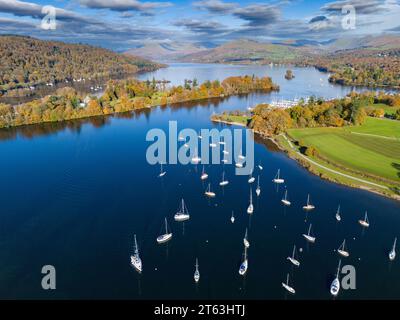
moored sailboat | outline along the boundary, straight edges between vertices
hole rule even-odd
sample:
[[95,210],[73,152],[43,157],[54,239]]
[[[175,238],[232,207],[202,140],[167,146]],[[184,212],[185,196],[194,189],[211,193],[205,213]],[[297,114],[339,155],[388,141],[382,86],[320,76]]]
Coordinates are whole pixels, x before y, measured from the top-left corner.
[[296,247],[294,244],[293,253],[292,251],[292,255],[293,256],[287,257],[287,261],[288,259],[292,264],[296,266],[300,266],[300,262],[295,258],[296,252]]
[[290,206],[291,204],[291,203],[288,199],[287,197],[288,193],[288,192],[289,191],[285,190],[285,194],[283,199],[280,201],[286,206]]
[[340,204],[339,206],[336,213],[335,217],[338,222],[342,221],[341,220],[340,208]]
[[295,289],[289,285],[289,274],[287,274],[287,279],[286,283],[282,282],[282,287],[288,291],[289,293],[294,294],[295,294]]
[[250,244],[248,238],[248,229],[246,228],[245,236],[243,240],[243,242],[245,247],[248,248],[250,247]]
[[235,222],[234,211],[232,211],[231,219],[230,219],[232,224]]
[[259,197],[261,193],[260,182],[260,176],[258,176],[257,181],[256,195]]
[[337,296],[339,294],[340,288],[339,274],[340,272],[341,260],[339,261],[339,265],[338,267],[336,276],[332,283],[330,287],[330,292],[333,296]]
[[163,234],[158,237],[157,238],[157,242],[160,244],[165,243],[172,239],[172,233],[168,231],[168,227],[167,218],[165,218],[165,234]]
[[137,244],[136,235],[135,233],[134,238],[134,253],[131,257],[131,263],[134,268],[140,273],[142,272],[142,261],[139,255],[139,249]]
[[350,254],[349,253],[346,249],[345,246],[346,241],[345,239],[337,251],[339,255],[343,256],[344,257],[349,257]]
[[195,270],[194,277],[195,282],[198,283],[200,279],[200,274],[199,270],[198,259],[196,258]]
[[250,184],[251,184],[255,182],[255,179],[251,173],[248,180],[249,185]]
[[396,248],[397,236],[394,241],[394,243],[392,249],[389,254],[389,257],[390,261],[394,261],[396,257]]
[[160,167],[160,173],[158,177],[162,177],[165,176],[166,172],[166,171],[163,170],[163,165],[161,162]]
[[273,180],[274,183],[278,184],[282,184],[286,181],[284,179],[280,178],[280,169],[278,169],[278,171],[274,179]]
[[364,219],[362,221],[360,218],[359,223],[362,227],[368,228],[370,226],[367,213],[366,211]]
[[307,199],[307,203],[304,207],[303,205],[303,210],[308,211],[314,210],[315,208],[315,206],[310,203],[310,197],[309,193]]
[[222,176],[222,181],[218,184],[221,186],[225,186],[229,184],[229,181],[227,180],[225,180],[225,171],[223,171]]
[[206,196],[212,198],[216,196],[216,195],[215,193],[211,191],[211,184],[209,184],[207,189],[205,193]]
[[247,273],[248,267],[247,249],[245,246],[244,248],[243,261],[241,265],[240,266],[239,270],[239,274],[243,276]]
[[252,197],[252,191],[250,188],[250,203],[248,208],[247,211],[248,214],[253,214],[254,210],[254,207]]
[[303,236],[307,241],[311,243],[315,243],[316,239],[315,237],[311,236],[311,232],[312,224],[310,224],[308,231],[308,233],[307,234],[303,234]]
[[202,174],[200,178],[202,179],[200,180],[206,180],[208,178],[208,174],[205,172],[205,168],[203,164]]
[[175,221],[180,222],[186,221],[190,219],[190,216],[187,208],[185,204],[184,199],[181,200],[181,205],[178,211],[175,215],[174,217]]

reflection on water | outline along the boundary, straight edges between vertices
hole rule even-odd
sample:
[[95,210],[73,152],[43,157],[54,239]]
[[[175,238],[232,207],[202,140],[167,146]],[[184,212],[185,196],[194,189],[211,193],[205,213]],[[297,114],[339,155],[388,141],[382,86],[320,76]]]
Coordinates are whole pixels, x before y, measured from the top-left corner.
[[[212,113],[239,109],[271,99],[271,94],[256,93],[252,95],[148,109],[110,116],[0,130],[0,168],[0,212],[0,298],[76,299],[103,298],[144,299],[214,298],[255,299],[330,299],[329,286],[338,264],[337,250],[344,238],[351,255],[343,263],[354,265],[357,272],[357,290],[341,290],[338,299],[400,298],[400,261],[389,262],[387,251],[392,246],[394,237],[400,235],[400,203],[360,190],[352,189],[324,181],[311,174],[270,144],[255,137],[255,164],[261,163],[264,170],[255,169],[254,175],[260,175],[261,197],[254,196],[255,212],[251,217],[246,212],[249,202],[248,176],[236,176],[234,166],[207,165],[205,169],[210,176],[206,182],[200,180],[202,166],[165,165],[167,173],[163,179],[157,178],[160,167],[149,165],[146,160],[146,133],[154,127],[168,132],[168,120],[177,120],[179,129],[221,128],[209,120]],[[312,69],[295,72],[296,80],[281,83],[280,96],[290,96],[296,91],[299,96],[309,93],[308,84],[320,84],[320,73]],[[48,264],[54,265],[57,271],[57,291],[50,292],[41,289],[41,267]],[[250,229],[249,270],[244,279],[238,273],[243,251],[243,237],[246,228]],[[138,275],[129,264],[133,246],[133,233],[137,237],[144,269],[142,275]],[[156,240],[166,216],[174,237],[165,247],[157,245]],[[172,221],[183,197],[192,219],[183,225]],[[286,257],[291,255],[294,243],[297,247],[301,266],[297,269],[288,264]],[[210,72],[209,77],[226,74],[226,66],[219,69],[199,66],[199,74]],[[290,283],[296,290],[296,296],[287,296],[280,285],[286,278],[290,272]],[[302,237],[311,222],[317,241],[311,246]],[[367,230],[362,230],[357,221],[363,217],[366,209],[372,226]],[[194,262],[199,259],[201,279],[197,287],[193,282]],[[317,209],[310,213],[302,211],[308,193]],[[276,186],[271,182],[279,168],[285,180],[285,186]],[[214,199],[204,199],[204,192],[209,182],[218,196]],[[280,203],[286,189],[293,206],[286,208]],[[222,190],[219,185],[223,169],[230,184]],[[339,203],[342,209],[342,222],[336,223],[335,214]],[[335,96],[340,89],[333,87],[329,94]],[[235,211],[235,224],[229,220]]]

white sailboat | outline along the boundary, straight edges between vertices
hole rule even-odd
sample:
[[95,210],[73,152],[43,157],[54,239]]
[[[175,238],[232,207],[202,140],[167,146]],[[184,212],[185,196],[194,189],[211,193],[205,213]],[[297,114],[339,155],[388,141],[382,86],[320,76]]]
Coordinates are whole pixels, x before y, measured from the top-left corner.
[[315,237],[311,236],[311,232],[312,224],[310,224],[308,231],[308,233],[307,234],[303,234],[303,236],[307,241],[311,243],[315,243],[316,239]]
[[245,160],[245,155],[244,157],[241,153],[238,157],[239,160]]
[[310,203],[310,197],[309,193],[307,199],[307,203],[304,207],[303,205],[303,210],[308,211],[314,210],[315,208],[315,206]]
[[203,138],[201,134],[201,130],[199,130],[198,138],[201,139]]
[[282,287],[288,291],[289,293],[294,294],[295,294],[295,289],[293,287],[289,286],[289,274],[287,274],[287,279],[286,283],[282,282]]
[[168,227],[167,220],[165,217],[165,234],[163,234],[158,237],[157,238],[157,242],[160,244],[165,243],[172,239],[172,233],[168,232]]
[[261,164],[261,160],[258,166],[259,170],[262,171],[263,170],[263,166]]
[[134,238],[134,255],[131,256],[131,263],[134,268],[140,273],[142,272],[142,261],[139,255],[139,249],[137,244],[136,235],[135,233]]
[[337,296],[339,294],[340,288],[339,274],[340,272],[341,261],[340,259],[339,264],[337,271],[336,277],[333,281],[330,287],[330,292],[333,296]]
[[251,173],[249,177],[248,183],[251,184],[255,182],[255,179]]
[[206,180],[208,178],[208,174],[205,172],[205,168],[203,164],[203,166],[201,178],[201,180]]
[[225,155],[229,155],[229,152],[225,150],[224,150],[221,152]]
[[280,201],[286,206],[290,206],[291,204],[291,203],[288,199],[287,197],[288,193],[287,189],[285,192],[284,198]]
[[239,162],[238,162],[234,165],[238,168],[243,168],[243,163]]
[[349,257],[350,254],[349,253],[346,249],[345,246],[346,241],[345,239],[337,251],[339,255],[343,256],[344,257]]
[[239,274],[243,276],[247,273],[248,267],[247,250],[246,246],[244,249],[244,255],[242,264],[240,266],[239,270]]
[[257,181],[256,195],[259,197],[261,193],[260,182],[260,176],[258,176]]
[[273,180],[274,183],[278,184],[282,184],[286,181],[284,179],[280,178],[280,169],[278,169],[278,171],[274,179]]
[[250,244],[248,238],[248,229],[246,228],[245,236],[243,240],[244,244],[245,247],[248,248],[250,247]]
[[364,220],[359,220],[359,224],[363,227],[368,228],[370,224],[369,223],[368,217],[367,215],[367,211],[365,214]]
[[198,155],[198,151],[196,147],[195,149],[195,154],[193,158],[192,157],[192,162],[193,164],[197,164],[201,162],[201,159]]
[[248,214],[253,214],[254,210],[254,207],[252,197],[252,191],[250,188],[250,203],[248,208],[247,211]]
[[232,213],[231,220],[230,218],[232,224],[235,222],[234,211],[232,211]]
[[229,184],[229,181],[227,180],[225,180],[225,171],[223,171],[222,176],[222,181],[218,184],[221,186],[225,186]]
[[397,236],[394,241],[394,243],[392,249],[389,254],[389,257],[390,261],[394,261],[396,257],[396,250]]
[[178,141],[185,141],[185,138],[184,137],[180,135],[178,138]]
[[207,189],[205,193],[206,196],[212,198],[216,196],[216,195],[215,193],[211,191],[211,184],[209,184]]
[[194,279],[197,284],[198,283],[200,279],[200,274],[199,269],[198,260],[196,257],[196,264],[195,266],[196,270],[195,268]]
[[210,144],[211,149],[212,148],[216,148],[217,146],[217,144],[213,142],[211,143]]
[[336,213],[335,217],[338,222],[342,221],[341,220],[340,209],[340,204],[339,206]]
[[225,145],[225,142],[222,138],[220,142],[219,140],[219,144],[221,145]]
[[298,267],[299,265],[300,267],[300,262],[295,258],[296,252],[296,246],[294,245],[292,256],[288,257],[287,256],[287,260],[288,260],[294,265]]
[[160,169],[160,173],[158,177],[162,177],[166,175],[166,171],[163,171],[163,165],[161,162],[160,166],[161,168]]
[[182,199],[181,204],[181,205],[178,212],[176,213],[174,217],[175,221],[180,222],[186,221],[190,219],[190,216],[187,208],[185,204],[184,199]]

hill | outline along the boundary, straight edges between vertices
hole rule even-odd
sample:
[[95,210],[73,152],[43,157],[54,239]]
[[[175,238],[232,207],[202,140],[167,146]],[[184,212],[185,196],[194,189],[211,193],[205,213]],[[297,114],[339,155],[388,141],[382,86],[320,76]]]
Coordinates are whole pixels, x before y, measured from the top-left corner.
[[123,55],[101,48],[80,44],[70,44],[54,41],[44,41],[29,37],[13,36],[0,36],[0,54],[2,62],[0,66],[0,92],[6,92],[14,89],[40,85],[68,81],[75,79],[86,78],[107,77],[119,74],[133,74],[141,71],[152,70],[159,68],[159,64],[137,57]]

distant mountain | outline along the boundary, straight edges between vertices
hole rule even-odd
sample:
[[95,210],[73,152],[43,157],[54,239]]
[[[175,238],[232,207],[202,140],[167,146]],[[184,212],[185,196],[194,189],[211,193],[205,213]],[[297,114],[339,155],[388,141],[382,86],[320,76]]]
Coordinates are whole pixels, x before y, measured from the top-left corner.
[[147,43],[140,47],[131,49],[124,53],[128,55],[132,55],[161,62],[169,62],[178,60],[182,57],[188,55],[197,53],[205,50],[208,48],[204,44],[182,43]]
[[392,35],[384,35],[380,36],[372,36],[353,38],[348,38],[334,39],[327,41],[321,42],[310,40],[288,40],[283,42],[265,43],[244,39],[229,42],[215,48],[204,50],[178,57],[179,61],[188,62],[215,63],[278,63],[301,62],[304,57],[310,58],[316,55],[324,55],[346,50],[365,50],[382,51],[390,49],[400,49],[400,37]]
[[200,52],[184,56],[179,60],[187,62],[196,62],[209,63],[213,62],[220,63],[259,62],[263,63],[270,62],[282,62],[294,60],[302,55],[308,49],[304,47],[298,47],[287,44],[283,44],[263,43],[251,40],[242,39],[226,43],[218,47],[212,49],[200,51]]

